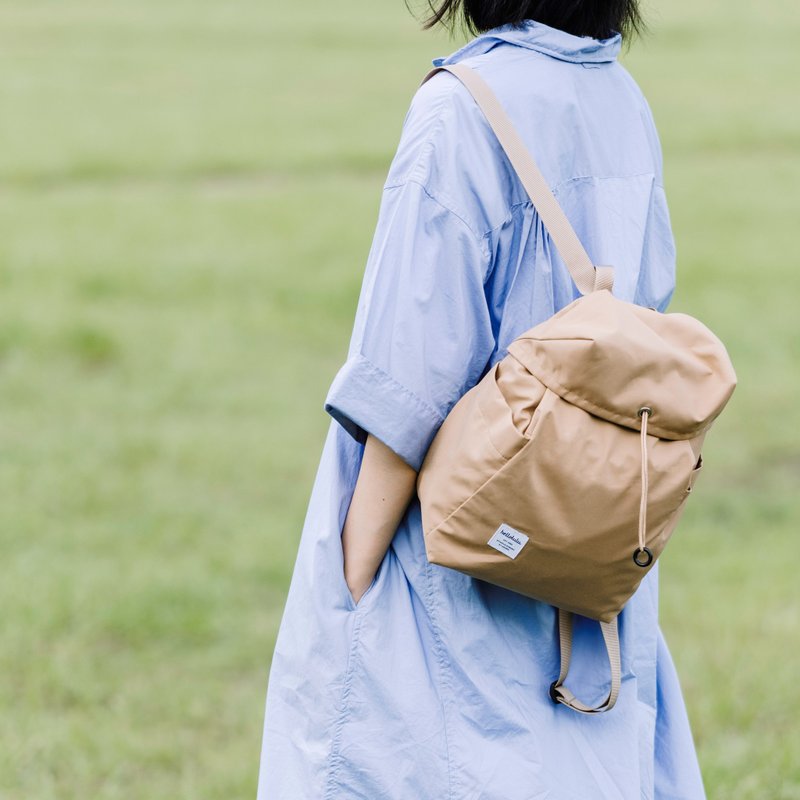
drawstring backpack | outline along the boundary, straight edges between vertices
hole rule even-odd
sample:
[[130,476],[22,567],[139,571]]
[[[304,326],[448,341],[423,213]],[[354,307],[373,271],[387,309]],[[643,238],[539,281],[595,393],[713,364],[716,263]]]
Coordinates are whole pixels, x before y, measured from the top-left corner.
[[[617,616],[665,547],[679,519],[703,465],[701,450],[708,430],[729,399],[737,383],[734,369],[722,342],[698,320],[683,313],[664,313],[615,298],[612,267],[593,264],[501,105],[484,80],[463,63],[433,68],[422,82],[444,68],[462,81],[486,116],[582,296],[511,342],[506,353],[450,410],[434,438],[419,471],[417,482],[427,560],[553,605],[558,609],[561,669],[548,691],[552,700],[584,714],[610,711],[618,698],[621,676]],[[573,613],[600,621],[612,676],[607,698],[594,708],[582,702],[565,686],[571,655]]]

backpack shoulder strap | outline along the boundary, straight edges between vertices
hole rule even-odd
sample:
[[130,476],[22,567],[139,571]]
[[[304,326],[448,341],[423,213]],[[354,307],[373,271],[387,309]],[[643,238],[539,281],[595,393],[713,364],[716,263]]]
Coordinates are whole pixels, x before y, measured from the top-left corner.
[[514,168],[581,294],[585,294],[600,289],[611,289],[613,285],[613,268],[605,266],[595,267],[531,155],[493,91],[480,75],[462,63],[434,67],[423,79],[422,84],[442,69],[451,72],[466,86],[482,111]]
[[564,684],[569,672],[572,647],[573,614],[559,607],[558,614],[561,665],[558,679],[551,684],[550,695],[554,702],[566,705],[576,711],[586,714],[600,713],[613,708],[619,695],[621,682],[621,661],[618,628],[618,617],[614,617],[610,622],[599,621],[605,644],[611,672],[611,683],[608,697],[598,706],[589,706],[580,701]]

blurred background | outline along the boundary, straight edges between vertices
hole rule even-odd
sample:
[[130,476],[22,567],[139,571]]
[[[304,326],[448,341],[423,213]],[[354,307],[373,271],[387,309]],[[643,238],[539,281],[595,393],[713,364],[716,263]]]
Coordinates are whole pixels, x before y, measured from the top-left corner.
[[[266,3],[255,0],[0,0],[0,799],[7,800],[254,797],[269,663],[325,432],[324,395],[345,354],[382,188],[411,97],[434,57],[449,54],[465,40],[421,30],[402,2]],[[663,142],[666,184],[678,248],[678,288],[670,308],[698,315],[728,344],[740,385],[704,447],[707,468],[661,568],[661,621],[682,682],[710,799],[773,800],[800,798],[799,631],[800,326],[797,234],[800,217],[799,13],[789,0],[671,0],[644,4],[653,33],[621,56],[650,101]]]

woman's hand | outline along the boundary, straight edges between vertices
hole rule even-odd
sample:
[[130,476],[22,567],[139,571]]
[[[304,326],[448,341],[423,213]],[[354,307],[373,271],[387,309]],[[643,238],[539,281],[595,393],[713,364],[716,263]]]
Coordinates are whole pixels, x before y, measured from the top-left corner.
[[391,449],[370,434],[367,439],[358,477],[342,533],[342,544],[345,580],[355,602],[359,601],[373,580],[414,491],[417,473]]

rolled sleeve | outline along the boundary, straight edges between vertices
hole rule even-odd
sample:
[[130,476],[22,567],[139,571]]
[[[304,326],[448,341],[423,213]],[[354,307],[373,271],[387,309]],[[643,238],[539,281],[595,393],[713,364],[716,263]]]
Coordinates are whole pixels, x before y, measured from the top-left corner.
[[411,182],[385,189],[376,230],[365,271],[348,356],[332,382],[323,407],[360,443],[370,434],[382,441],[418,472],[426,452],[450,408],[481,377],[496,343],[484,288],[488,257],[482,242],[466,222],[428,193],[424,186]]
[[[431,442],[452,406],[481,377],[495,346],[494,325],[486,294],[491,258],[482,220],[479,225],[448,197],[438,196],[423,178],[433,167],[442,168],[440,154],[450,154],[459,136],[452,127],[444,130],[427,117],[428,103],[422,102],[410,112],[391,175],[383,189],[374,236],[365,267],[347,358],[333,379],[324,404],[325,410],[362,445],[370,434],[380,440],[418,472]],[[460,167],[445,177],[453,197],[469,197],[474,188]],[[417,162],[411,152],[423,153]],[[413,170],[406,162],[418,164]]]
[[356,440],[363,443],[369,432],[389,447],[418,472],[436,431],[444,420],[439,412],[362,355],[356,354],[348,359],[333,379],[323,407]]

